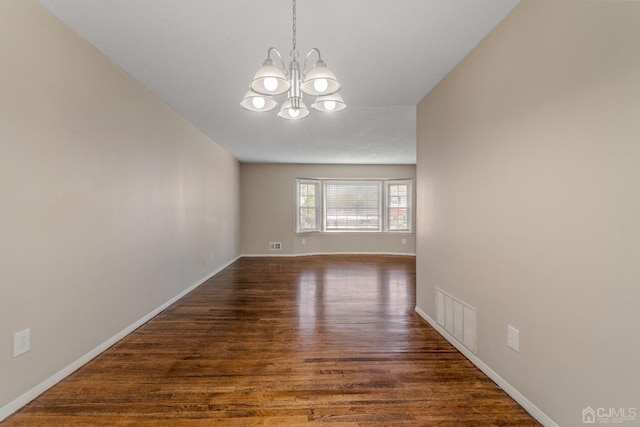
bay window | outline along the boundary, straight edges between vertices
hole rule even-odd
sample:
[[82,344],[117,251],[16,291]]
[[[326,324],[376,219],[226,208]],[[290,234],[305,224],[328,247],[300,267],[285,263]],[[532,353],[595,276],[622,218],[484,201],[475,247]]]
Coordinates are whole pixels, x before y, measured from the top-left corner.
[[297,233],[314,232],[411,232],[412,228],[412,180],[392,180],[370,179],[363,180],[317,179],[297,179]]

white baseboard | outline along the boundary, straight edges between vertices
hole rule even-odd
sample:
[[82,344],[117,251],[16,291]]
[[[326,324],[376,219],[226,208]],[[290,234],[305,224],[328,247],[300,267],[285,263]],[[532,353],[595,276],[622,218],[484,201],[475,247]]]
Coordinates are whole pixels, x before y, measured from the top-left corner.
[[428,323],[478,368],[484,373],[500,387],[538,421],[546,427],[560,427],[556,423],[504,379],[483,362],[460,343],[456,339],[440,326],[421,309],[417,305],[414,311]]
[[329,255],[374,255],[397,256],[411,256],[415,257],[417,253],[407,253],[385,252],[325,252],[303,253],[286,253],[276,254],[269,252],[270,253],[256,254],[242,254],[241,257],[302,257],[306,256]]
[[147,322],[167,308],[182,298],[240,258],[240,256],[218,268],[206,277],[200,280],[146,315],[121,331],[67,366],[0,409],[0,422],[1,422],[53,386],[80,368],[113,345]]

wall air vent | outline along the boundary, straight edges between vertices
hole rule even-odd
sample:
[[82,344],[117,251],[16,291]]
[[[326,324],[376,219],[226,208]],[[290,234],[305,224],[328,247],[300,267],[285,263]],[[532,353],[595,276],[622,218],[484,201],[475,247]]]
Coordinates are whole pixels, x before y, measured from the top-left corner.
[[269,245],[269,250],[273,251],[280,250],[282,249],[282,245],[281,242],[270,242]]
[[476,309],[436,287],[436,310],[437,314],[436,322],[465,347],[475,354],[476,350]]

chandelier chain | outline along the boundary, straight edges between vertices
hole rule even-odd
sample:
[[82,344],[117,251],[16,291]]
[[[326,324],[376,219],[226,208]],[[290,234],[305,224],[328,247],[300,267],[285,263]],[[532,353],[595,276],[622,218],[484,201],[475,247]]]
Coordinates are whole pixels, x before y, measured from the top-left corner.
[[292,0],[293,8],[293,35],[292,46],[293,44],[292,56],[294,56],[296,51],[296,41],[297,43],[296,36],[296,0]]

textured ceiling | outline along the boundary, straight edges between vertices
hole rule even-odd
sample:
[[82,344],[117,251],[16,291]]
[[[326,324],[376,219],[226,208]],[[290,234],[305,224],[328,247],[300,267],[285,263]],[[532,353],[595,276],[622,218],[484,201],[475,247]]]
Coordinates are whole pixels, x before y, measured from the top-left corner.
[[243,110],[239,104],[253,75],[261,65],[270,46],[278,48],[287,62],[292,45],[292,6],[290,0],[39,0],[43,5],[166,103],[241,161],[307,163],[412,164],[416,158],[416,133],[415,116],[417,103],[517,5],[517,0],[300,0],[297,4],[297,47],[302,58],[311,47],[319,48],[326,63],[342,83],[341,93],[347,105],[347,110],[331,114],[312,112],[308,119],[292,122],[277,118],[277,109],[267,113],[253,113]]

